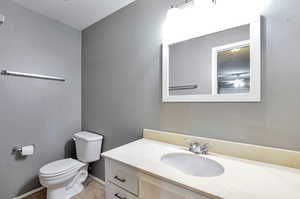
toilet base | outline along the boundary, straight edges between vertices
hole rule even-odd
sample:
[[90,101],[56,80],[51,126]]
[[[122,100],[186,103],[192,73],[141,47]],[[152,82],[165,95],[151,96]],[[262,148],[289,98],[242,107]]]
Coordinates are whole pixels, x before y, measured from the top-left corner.
[[47,199],[69,199],[77,194],[79,194],[82,190],[83,192],[84,186],[81,184],[76,184],[78,185],[74,185],[72,189],[68,190],[66,190],[66,187],[59,188],[55,189],[47,189]]
[[69,199],[77,194],[78,194],[83,191],[84,188],[83,183],[87,178],[88,177],[87,166],[83,168],[82,168],[71,181],[67,184],[65,184],[65,186],[53,188],[47,188],[47,199]]

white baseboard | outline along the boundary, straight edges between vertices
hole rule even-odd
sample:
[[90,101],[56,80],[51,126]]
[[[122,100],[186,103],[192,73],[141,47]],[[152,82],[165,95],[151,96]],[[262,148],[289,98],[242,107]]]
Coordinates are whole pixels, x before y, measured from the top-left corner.
[[[24,198],[29,196],[42,190],[46,188],[44,187],[40,187],[38,188],[23,194],[19,196],[12,198],[15,199],[24,199]],[[89,177],[98,183],[102,185],[105,185],[105,182],[97,177],[90,174],[89,173]]]
[[42,190],[46,188],[44,187],[40,187],[38,188],[23,194],[19,196],[12,198],[15,199],[22,199],[29,196]]
[[90,174],[89,173],[89,177],[98,183],[105,186],[105,181],[102,180],[97,177]]

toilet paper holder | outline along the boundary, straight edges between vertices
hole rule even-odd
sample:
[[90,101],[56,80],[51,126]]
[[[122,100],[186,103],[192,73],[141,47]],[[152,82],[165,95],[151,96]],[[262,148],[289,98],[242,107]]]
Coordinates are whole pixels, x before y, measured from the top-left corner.
[[[24,147],[15,146],[14,148],[13,146],[12,153],[12,154],[16,154],[24,156],[22,154],[22,148]],[[33,146],[34,151],[35,149],[35,144],[32,144],[27,146]]]

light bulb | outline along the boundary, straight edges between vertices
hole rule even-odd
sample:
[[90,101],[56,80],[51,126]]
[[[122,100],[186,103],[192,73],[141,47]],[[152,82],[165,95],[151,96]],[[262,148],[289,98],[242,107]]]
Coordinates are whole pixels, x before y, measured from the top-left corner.
[[167,15],[167,19],[170,19],[177,18],[180,13],[180,10],[177,8],[172,8],[168,10]]
[[245,86],[245,82],[244,81],[240,79],[236,79],[235,81],[234,79],[234,86],[235,88],[244,87]]
[[195,6],[204,8],[208,9],[206,8],[211,8],[215,6],[215,3],[211,0],[195,0],[194,3]]

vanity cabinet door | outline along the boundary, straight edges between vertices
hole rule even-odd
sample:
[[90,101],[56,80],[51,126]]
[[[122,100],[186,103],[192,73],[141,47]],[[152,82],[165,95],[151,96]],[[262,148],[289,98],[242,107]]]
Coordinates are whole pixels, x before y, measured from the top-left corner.
[[137,197],[130,193],[115,185],[109,182],[107,182],[105,186],[105,199],[137,199]]
[[139,199],[210,199],[206,197],[199,194],[197,194],[186,189],[180,187],[149,176],[142,174],[140,175],[139,184],[139,191],[140,189],[139,195]]
[[128,191],[136,195],[138,195],[138,174],[137,170],[118,162],[108,159],[105,160],[106,180],[111,182]]
[[139,196],[139,199],[187,199],[184,192],[182,192],[180,188],[175,187],[171,187],[165,183],[156,179],[146,176],[145,177],[144,175],[140,177],[139,186],[140,192]]

